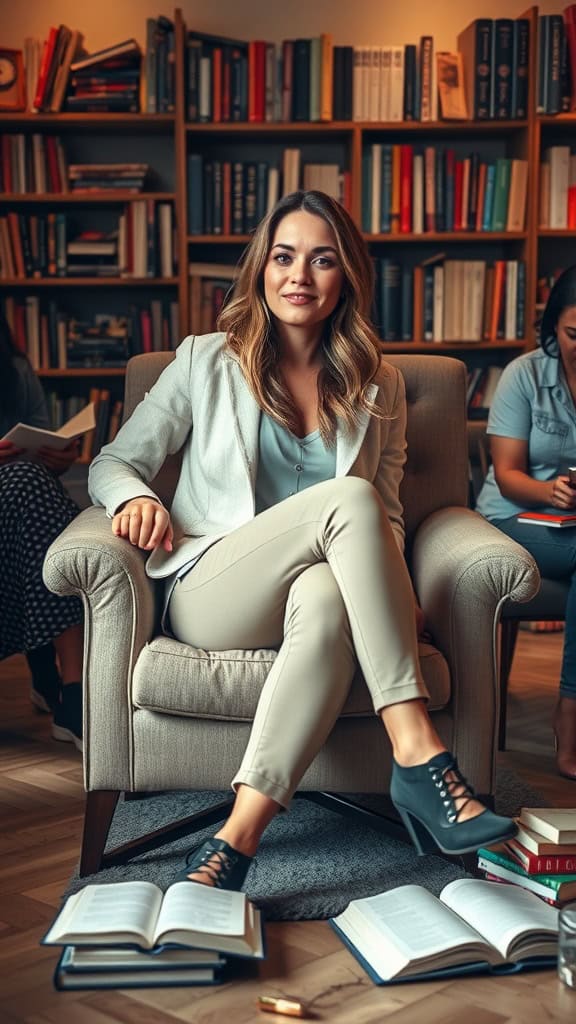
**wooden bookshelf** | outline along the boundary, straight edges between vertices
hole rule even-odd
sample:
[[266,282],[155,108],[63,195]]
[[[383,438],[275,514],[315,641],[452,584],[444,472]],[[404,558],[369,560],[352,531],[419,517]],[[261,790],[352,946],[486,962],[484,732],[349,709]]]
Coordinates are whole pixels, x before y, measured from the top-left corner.
[[[187,157],[191,152],[231,154],[225,158],[242,160],[246,153],[278,152],[282,144],[300,146],[305,153],[339,154],[339,162],[350,174],[350,212],[360,226],[362,198],[362,153],[372,143],[399,142],[438,146],[444,142],[488,153],[500,153],[528,160],[528,193],[525,228],[521,231],[461,231],[364,235],[374,257],[405,251],[408,263],[420,263],[446,245],[452,258],[519,259],[526,264],[526,338],[518,340],[473,342],[432,342],[422,340],[383,342],[382,352],[448,353],[457,355],[469,364],[488,365],[491,359],[500,365],[535,344],[532,329],[536,308],[537,279],[553,243],[568,247],[575,232],[538,227],[538,184],[540,153],[547,138],[562,134],[566,140],[576,128],[576,113],[548,116],[536,114],[537,6],[519,15],[530,20],[528,117],[520,120],[417,121],[250,122],[198,123],[188,121],[185,91],[187,29],[180,10],[174,12],[175,40],[175,112],[170,114],[70,113],[0,113],[0,134],[9,132],[57,134],[72,145],[94,134],[110,139],[110,151],[117,152],[124,136],[132,142],[147,142],[152,167],[160,157],[170,165],[172,183],[160,191],[128,192],[121,190],[82,193],[0,194],[3,211],[66,210],[75,215],[92,209],[94,216],[141,199],[174,204],[176,275],[170,278],[44,277],[0,281],[3,291],[19,296],[25,291],[62,295],[63,289],[75,297],[105,294],[121,297],[135,291],[134,304],[143,301],[142,291],[150,288],[155,295],[169,288],[178,300],[182,338],[190,329],[190,294],[188,270],[189,262],[235,262],[250,239],[250,234],[191,234],[188,225]],[[88,368],[84,370],[42,370],[41,376],[52,381],[86,377],[122,377],[123,370]],[[305,26],[294,26],[294,35],[306,33]],[[461,29],[471,19],[463,10]],[[248,29],[251,37],[257,36],[257,25]]]

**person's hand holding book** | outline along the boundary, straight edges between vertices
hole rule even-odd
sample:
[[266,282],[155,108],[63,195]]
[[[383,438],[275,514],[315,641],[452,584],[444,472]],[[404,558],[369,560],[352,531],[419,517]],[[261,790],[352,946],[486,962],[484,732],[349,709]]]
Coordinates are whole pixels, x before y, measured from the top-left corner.
[[18,448],[10,441],[0,440],[0,466],[16,460],[22,454],[22,449]]
[[52,447],[43,447],[37,450],[37,459],[51,472],[55,475],[59,476],[66,472],[79,456],[80,452],[80,440],[77,438],[64,448],[58,450]]

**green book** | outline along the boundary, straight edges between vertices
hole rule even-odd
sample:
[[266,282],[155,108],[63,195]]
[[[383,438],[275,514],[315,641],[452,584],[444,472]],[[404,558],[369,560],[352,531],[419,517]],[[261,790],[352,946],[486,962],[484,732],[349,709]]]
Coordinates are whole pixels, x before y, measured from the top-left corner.
[[494,194],[492,213],[492,221],[491,230],[500,232],[506,230],[508,203],[511,173],[511,160],[507,158],[498,158],[496,162]]
[[576,897],[576,874],[559,874],[555,875],[539,874],[530,874],[518,863],[502,849],[498,848],[479,848],[478,853],[478,866],[483,870],[503,880],[518,884],[530,890],[547,899],[551,899],[557,902],[565,902]]

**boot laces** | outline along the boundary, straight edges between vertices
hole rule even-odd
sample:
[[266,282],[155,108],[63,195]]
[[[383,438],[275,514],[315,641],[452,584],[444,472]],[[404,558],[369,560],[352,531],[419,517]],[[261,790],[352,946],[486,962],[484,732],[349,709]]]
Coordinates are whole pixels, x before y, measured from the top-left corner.
[[[452,824],[456,824],[464,808],[475,799],[475,792],[458,767],[456,760],[441,768],[434,766],[429,766],[429,772],[442,800],[448,822]],[[456,800],[460,802],[456,807]]]

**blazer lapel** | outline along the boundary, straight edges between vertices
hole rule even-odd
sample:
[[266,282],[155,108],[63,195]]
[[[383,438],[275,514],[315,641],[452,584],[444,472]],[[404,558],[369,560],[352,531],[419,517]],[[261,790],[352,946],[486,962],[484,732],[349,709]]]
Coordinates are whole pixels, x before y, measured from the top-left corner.
[[238,363],[232,356],[225,357],[229,389],[233,415],[233,424],[244,464],[248,475],[253,493],[255,488],[258,457],[258,442],[260,415],[260,409],[245,380]]
[[[345,476],[350,470],[356,460],[365,437],[371,417],[364,409],[361,413],[358,425],[352,430],[337,429],[336,448],[336,468],[335,473],[336,477]],[[372,384],[367,387],[367,398],[370,402],[374,402],[378,393],[378,385]]]

